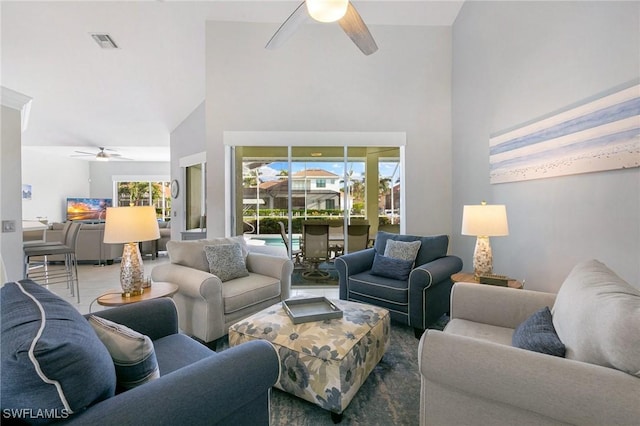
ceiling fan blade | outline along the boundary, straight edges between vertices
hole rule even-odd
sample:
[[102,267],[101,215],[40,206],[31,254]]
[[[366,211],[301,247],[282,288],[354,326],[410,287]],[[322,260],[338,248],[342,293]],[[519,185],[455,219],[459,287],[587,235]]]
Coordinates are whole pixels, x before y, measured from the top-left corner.
[[283,45],[297,30],[300,26],[310,18],[304,0],[279,28],[269,41],[265,47],[267,49],[276,49]]
[[350,1],[349,1],[346,15],[338,21],[341,27],[356,45],[365,55],[369,55],[377,51],[378,47],[362,18]]
[[82,151],[73,151],[79,154],[93,156],[96,154],[94,153],[90,153]]

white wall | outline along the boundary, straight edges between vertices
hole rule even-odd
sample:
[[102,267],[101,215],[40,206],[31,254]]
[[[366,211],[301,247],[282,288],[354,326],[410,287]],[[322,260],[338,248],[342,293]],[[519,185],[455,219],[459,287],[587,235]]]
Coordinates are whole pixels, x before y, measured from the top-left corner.
[[166,162],[110,161],[106,162],[92,161],[89,166],[90,170],[89,176],[90,184],[90,197],[103,198],[112,198],[114,195],[114,185],[113,177],[119,175],[145,177],[152,179],[163,177],[168,178],[170,174],[170,163]]
[[119,161],[100,162],[80,160],[62,157],[52,157],[38,150],[34,150],[28,147],[23,147],[22,166],[22,183],[31,184],[33,191],[32,200],[22,200],[23,211],[22,216],[24,220],[34,220],[38,217],[47,217],[50,222],[60,222],[66,220],[66,197],[90,197],[109,198],[113,197],[113,175],[148,176],[153,179],[158,176],[169,177],[170,173],[170,162],[141,162]]
[[371,56],[364,56],[337,25],[310,24],[302,26],[284,46],[274,52],[263,47],[277,29],[278,24],[257,24],[208,22],[206,29],[206,48],[207,90],[206,95],[208,172],[207,181],[207,224],[209,236],[222,235],[224,231],[224,170],[223,131],[399,131],[407,133],[406,164],[406,178],[403,189],[406,193],[406,229],[408,233],[430,234],[451,232],[451,27],[417,27],[371,26],[371,30],[380,50]]
[[4,267],[0,279],[4,279],[4,273],[8,281],[23,279],[22,222],[21,189],[21,166],[20,162],[21,132],[21,110],[2,105],[1,110],[0,166],[0,217],[1,221],[10,220],[15,222],[16,228],[15,232],[0,233],[0,257]]
[[[181,239],[180,231],[185,230],[185,202],[186,186],[184,180],[183,170],[180,167],[180,159],[186,157],[206,151],[206,141],[205,102],[203,102],[170,134],[171,173],[171,177],[178,180],[180,189],[178,197],[172,200],[172,223],[171,227],[172,239],[177,240]],[[220,161],[212,161],[212,167],[219,166]]]
[[493,185],[489,184],[489,135],[556,111],[638,77],[640,68],[640,2],[466,2],[453,28],[453,251],[462,257],[467,270],[471,269],[474,238],[459,235],[463,204],[476,204],[483,200],[507,205],[510,235],[492,239],[495,272],[526,280],[529,289],[556,291],[572,267],[580,260],[594,258],[601,260],[627,280],[637,285],[640,280],[640,168]]
[[26,220],[34,220],[38,217],[46,217],[50,223],[59,222],[66,220],[66,197],[90,197],[89,161],[60,157],[53,157],[39,150],[32,149],[28,147],[22,147],[22,183],[32,185],[32,200],[22,200],[22,218]]

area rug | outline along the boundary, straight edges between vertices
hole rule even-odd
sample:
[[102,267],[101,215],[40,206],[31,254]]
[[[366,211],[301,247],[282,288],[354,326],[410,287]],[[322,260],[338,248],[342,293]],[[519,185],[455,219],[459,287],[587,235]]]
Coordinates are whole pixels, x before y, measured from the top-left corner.
[[[391,340],[386,353],[371,373],[343,414],[341,425],[418,425],[419,421],[420,377],[418,369],[418,350],[419,340],[415,338],[413,328],[391,321]],[[271,425],[294,426],[312,426],[333,425],[330,413],[311,403],[272,387],[271,406]],[[429,328],[442,329],[449,318],[444,317]],[[229,346],[225,336],[223,343],[216,350],[223,350]]]
[[296,265],[292,275],[292,288],[329,287],[333,286],[334,287],[338,286],[338,274],[333,262],[324,262],[318,265],[318,269],[329,274],[328,278],[317,279],[307,278],[301,274],[308,269],[303,265]]

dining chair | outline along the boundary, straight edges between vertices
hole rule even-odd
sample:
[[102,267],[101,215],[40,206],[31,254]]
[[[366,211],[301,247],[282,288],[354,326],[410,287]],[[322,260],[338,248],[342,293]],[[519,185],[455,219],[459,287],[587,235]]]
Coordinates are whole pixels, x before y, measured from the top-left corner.
[[331,276],[328,272],[319,269],[319,264],[329,260],[329,224],[304,223],[303,226],[303,236],[304,240],[303,249],[303,261],[309,265],[307,270],[302,273],[302,277],[310,279],[327,279]]
[[348,253],[352,253],[358,251],[368,248],[369,242],[369,235],[370,225],[366,224],[356,224],[352,225],[348,225],[347,232],[347,249]]
[[281,236],[288,254],[290,253],[291,258],[294,262],[294,266],[302,263],[302,249],[293,249],[293,247],[290,243],[286,229],[285,224],[281,221],[278,222]]
[[[76,246],[79,233],[82,223],[74,220],[69,226],[64,243],[35,246],[26,246],[23,248],[24,252],[24,277],[32,280],[41,285],[48,285],[66,282],[67,286],[70,290],[72,296],[76,296],[78,304],[80,303],[79,286],[77,268]],[[57,255],[62,255],[64,259],[62,268],[51,267],[48,261],[48,256],[54,256]],[[34,259],[44,258],[45,267],[41,269],[31,268],[31,263]]]
[[[370,240],[369,236],[370,224],[350,224],[347,228],[347,247],[348,253],[359,251],[368,248]],[[340,243],[332,247],[332,250],[335,250],[336,257],[345,254],[344,243]]]

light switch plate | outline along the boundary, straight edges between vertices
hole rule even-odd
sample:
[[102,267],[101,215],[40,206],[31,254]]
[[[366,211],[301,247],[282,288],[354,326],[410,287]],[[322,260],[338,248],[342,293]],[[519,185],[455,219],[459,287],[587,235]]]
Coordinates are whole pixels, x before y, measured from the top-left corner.
[[16,231],[16,224],[15,220],[6,220],[2,221],[2,231],[3,233],[14,232]]

